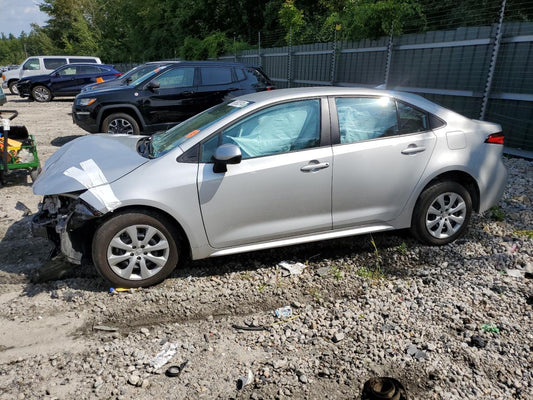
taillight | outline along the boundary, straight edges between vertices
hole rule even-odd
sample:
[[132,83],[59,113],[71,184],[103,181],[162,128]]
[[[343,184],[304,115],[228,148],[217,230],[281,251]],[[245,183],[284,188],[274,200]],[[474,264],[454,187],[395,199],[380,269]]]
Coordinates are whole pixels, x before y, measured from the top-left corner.
[[122,76],[122,73],[116,73],[118,74],[114,74],[114,76],[118,77]]
[[269,91],[276,89],[276,87],[274,86],[266,86],[266,90]]
[[485,141],[485,143],[496,144],[503,145],[504,143],[504,134],[501,132],[497,132],[499,133],[494,133],[489,135]]

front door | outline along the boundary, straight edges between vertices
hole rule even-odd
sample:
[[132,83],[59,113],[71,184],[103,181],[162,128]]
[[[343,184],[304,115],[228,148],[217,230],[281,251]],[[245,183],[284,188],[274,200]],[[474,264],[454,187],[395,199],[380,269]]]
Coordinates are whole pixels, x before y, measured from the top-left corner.
[[168,70],[152,80],[159,82],[159,87],[151,90],[147,89],[142,90],[142,94],[139,94],[141,111],[145,118],[147,124],[154,125],[154,129],[164,129],[170,124],[174,124],[184,120],[194,114],[195,107],[196,87],[194,81],[195,67],[181,67]]
[[[220,248],[255,243],[280,238],[331,230],[331,172],[332,151],[330,146],[320,146],[321,121],[319,99],[313,99],[282,104],[261,110],[216,134],[203,143],[198,178],[199,199],[204,225],[211,247]],[[215,173],[210,159],[216,147],[224,143],[232,143],[240,147],[244,159],[239,164],[229,165],[226,173]]]

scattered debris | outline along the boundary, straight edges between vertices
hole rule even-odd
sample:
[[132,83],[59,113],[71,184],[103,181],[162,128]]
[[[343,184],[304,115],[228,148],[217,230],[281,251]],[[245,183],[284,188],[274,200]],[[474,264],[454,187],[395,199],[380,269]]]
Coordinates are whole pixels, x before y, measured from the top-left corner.
[[506,271],[507,275],[513,277],[520,278],[524,277],[524,272],[520,270],[516,269],[507,269]]
[[292,316],[292,309],[290,305],[289,305],[282,307],[275,310],[275,313],[276,317],[281,318],[288,318]]
[[119,329],[115,327],[112,327],[103,325],[93,326],[93,330],[99,331],[112,332],[117,332]]
[[23,216],[27,216],[31,214],[32,213],[31,211],[26,205],[19,201],[18,200],[14,208],[20,211],[23,211]]
[[376,377],[368,380],[364,385],[361,400],[384,400],[388,399],[393,400],[407,400],[406,390],[398,380],[388,377]]
[[308,266],[304,264],[299,262],[293,263],[287,261],[283,261],[278,264],[282,269],[283,269],[289,272],[290,275],[300,275],[307,267]]
[[49,281],[53,281],[62,279],[65,275],[77,266],[76,264],[70,263],[66,261],[63,255],[57,255],[51,259],[46,262],[43,266],[38,269],[32,277],[31,280],[34,283],[41,283]]
[[251,370],[249,369],[246,376],[238,378],[237,383],[237,390],[241,390],[247,385],[253,382],[254,376]]
[[138,288],[116,288],[110,287],[109,289],[109,293],[112,294],[116,294],[120,292],[124,292],[133,293],[133,292],[138,290]]
[[169,377],[178,377],[181,373],[187,364],[189,360],[185,360],[182,364],[178,365],[173,365],[168,368],[165,373],[166,376]]
[[152,365],[155,369],[159,369],[164,365],[173,357],[177,350],[178,344],[176,343],[166,342],[162,347],[159,353],[150,361],[150,365]]

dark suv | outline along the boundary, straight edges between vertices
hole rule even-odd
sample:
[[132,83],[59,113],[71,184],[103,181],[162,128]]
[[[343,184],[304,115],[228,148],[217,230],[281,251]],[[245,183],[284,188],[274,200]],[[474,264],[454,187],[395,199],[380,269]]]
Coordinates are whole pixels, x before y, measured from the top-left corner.
[[147,134],[166,129],[204,110],[221,102],[228,96],[233,97],[248,93],[274,89],[272,82],[259,68],[247,66],[243,64],[211,61],[184,61],[159,67],[126,86],[115,87],[81,93],[76,98],[73,105],[73,121],[86,131],[93,133],[99,132],[137,134],[142,132]]

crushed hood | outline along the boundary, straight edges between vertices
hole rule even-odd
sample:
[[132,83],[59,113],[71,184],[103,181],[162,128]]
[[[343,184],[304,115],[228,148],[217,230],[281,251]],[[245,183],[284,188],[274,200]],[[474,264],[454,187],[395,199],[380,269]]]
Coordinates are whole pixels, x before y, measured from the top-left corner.
[[136,147],[138,140],[143,136],[99,134],[84,136],[73,140],[64,145],[47,160],[40,175],[33,185],[33,192],[37,195],[51,195],[79,191],[111,183],[132,171],[150,160],[138,154]]

